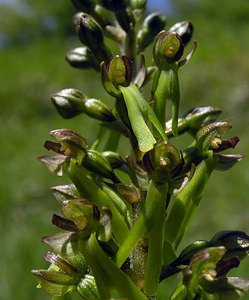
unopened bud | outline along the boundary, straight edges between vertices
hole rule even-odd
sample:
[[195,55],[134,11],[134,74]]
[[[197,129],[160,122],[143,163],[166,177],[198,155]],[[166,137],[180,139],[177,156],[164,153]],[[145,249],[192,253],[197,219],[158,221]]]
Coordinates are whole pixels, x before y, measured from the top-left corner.
[[168,31],[171,32],[176,32],[180,37],[184,46],[191,40],[193,33],[193,25],[191,22],[187,21],[182,21],[184,22],[179,22],[172,26]]
[[214,235],[210,242],[215,246],[224,246],[227,250],[226,256],[232,257],[233,256],[237,256],[241,259],[249,253],[249,237],[245,232],[241,231],[225,230],[227,231],[221,231]]
[[125,0],[101,0],[101,4],[106,8],[113,11],[120,26],[125,32],[129,32],[134,26],[135,21],[134,19],[133,12],[129,9],[128,4],[129,1]]
[[219,108],[215,108],[211,106],[203,106],[199,107],[195,107],[188,111],[184,116],[186,120],[188,123],[188,127],[190,131],[195,131],[202,127],[203,127],[208,124],[214,122],[221,113],[222,112]]
[[95,16],[97,21],[98,21],[102,28],[106,27],[107,26],[115,27],[115,23],[114,21],[113,14],[108,10],[102,6],[97,4],[94,9]]
[[83,69],[90,68],[94,68],[95,70],[99,70],[99,64],[92,52],[89,48],[85,47],[79,47],[69,51],[66,55],[66,59],[70,65],[74,67]]
[[55,94],[51,96],[51,99],[55,107],[61,116],[66,119],[71,118],[72,118],[77,115],[82,113],[84,110],[84,103],[85,97],[79,90],[73,89],[64,89]]
[[133,13],[131,9],[127,8],[126,9],[122,9],[115,11],[115,14],[118,22],[121,27],[125,32],[128,32],[135,27],[134,26],[135,21]]
[[95,150],[88,150],[82,162],[85,167],[90,171],[95,173],[105,178],[109,178],[115,182],[119,182],[119,181],[114,173],[111,165],[107,159],[99,152]]
[[104,37],[103,32],[100,26],[94,18],[89,15],[85,13],[82,13],[77,16],[76,22],[77,22],[76,26],[79,38],[83,44],[84,44],[89,48],[90,48],[92,52],[96,57],[99,63],[104,60],[105,62],[109,61],[111,55],[109,49],[105,46],[104,41]]
[[[178,133],[180,134],[186,132],[190,133],[191,135],[195,136],[197,132],[200,128],[205,126],[215,121],[218,117],[222,111],[220,109],[212,107],[213,106],[202,106],[200,107],[196,107],[192,108],[185,113],[182,117],[178,119]],[[166,122],[166,133],[169,137],[173,136],[172,129],[172,120],[170,120]]]
[[106,122],[110,122],[115,120],[116,119],[109,108],[108,108],[106,104],[100,100],[92,98],[93,99],[87,99],[84,104],[84,112],[89,116],[98,120]]
[[137,35],[138,47],[138,52],[142,52],[153,40],[158,33],[165,27],[166,23],[166,18],[163,14],[159,13],[152,13],[146,17],[142,25],[142,27],[139,31]]
[[76,16],[76,22],[78,34],[81,41],[84,44],[90,48],[95,47],[102,46],[103,42],[104,44],[104,39],[103,32],[100,26],[93,17],[85,13],[81,13]]

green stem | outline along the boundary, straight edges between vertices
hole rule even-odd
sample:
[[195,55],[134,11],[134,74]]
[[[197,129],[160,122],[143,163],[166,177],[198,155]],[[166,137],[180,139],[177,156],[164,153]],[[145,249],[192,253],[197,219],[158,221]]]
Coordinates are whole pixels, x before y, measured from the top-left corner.
[[121,138],[121,136],[120,132],[112,131],[110,131],[109,135],[104,147],[104,150],[113,151],[115,152],[117,150],[120,138]]
[[136,63],[135,59],[136,53],[136,37],[135,30],[133,27],[127,34],[125,39],[124,54],[125,55],[126,55],[131,59],[133,63],[134,73],[136,73]]
[[[167,187],[168,188],[167,184],[159,185],[151,180],[147,194],[144,207],[141,212],[136,222],[132,228],[128,236],[124,242],[120,247],[114,259],[115,263],[120,267],[125,261],[129,256],[136,245],[139,239],[144,235],[148,233],[149,234],[151,229],[156,230],[157,226],[154,222],[157,222],[157,215],[160,215],[162,222],[162,207],[166,202]],[[152,262],[156,254],[155,250],[152,245],[152,250],[151,254]],[[158,251],[161,246],[159,245],[155,247]],[[152,266],[150,263],[150,267],[148,267],[148,272]],[[156,265],[157,273],[159,267]],[[155,274],[156,278],[159,274]],[[161,251],[159,255],[161,258]],[[160,240],[160,237],[157,239]]]
[[175,199],[165,224],[165,239],[175,247],[175,250],[181,241],[186,232],[189,227],[192,217],[198,206],[205,190],[209,177],[214,169],[215,165],[213,158],[212,151],[207,152],[207,158],[202,162],[200,164],[194,174],[193,177],[183,190],[179,193]]
[[152,224],[150,229],[147,235],[148,237],[148,254],[146,264],[145,277],[144,290],[147,295],[153,296],[156,294],[160,275],[163,262],[163,256],[164,234],[165,211],[166,205],[166,198],[168,190],[168,183],[158,184],[151,180],[150,188],[150,192],[146,200],[145,208],[147,220],[154,219],[151,220]]
[[108,149],[108,151],[116,151],[118,146],[119,141],[121,136],[120,132],[113,131],[108,132],[105,127],[101,126],[99,129],[97,136],[97,138],[91,147],[92,150],[97,150],[100,145],[100,143],[104,140],[106,135],[108,134],[108,137],[106,142],[103,148],[103,152],[104,151]]
[[95,150],[98,149],[99,146],[101,142],[104,138],[105,135],[107,131],[106,130],[103,126],[101,126],[98,131],[97,137],[93,144],[92,143],[91,149]]
[[138,241],[144,234],[146,230],[146,221],[143,213],[141,211],[141,213],[136,222],[132,228],[129,234],[123,243],[120,247],[115,256],[114,259],[115,262],[118,267],[121,267],[126,260],[129,256],[136,245]]
[[153,107],[154,111],[160,122],[163,127],[166,121],[166,103],[167,97],[168,83],[168,74],[162,70],[158,70],[154,75],[153,81],[153,85],[152,90],[154,90],[153,95],[153,100],[154,102]]

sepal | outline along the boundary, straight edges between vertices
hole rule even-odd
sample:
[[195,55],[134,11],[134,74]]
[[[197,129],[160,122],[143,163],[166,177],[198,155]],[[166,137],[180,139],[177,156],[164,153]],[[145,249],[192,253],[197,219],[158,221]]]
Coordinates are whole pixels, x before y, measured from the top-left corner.
[[[71,158],[75,158],[80,162],[81,162],[86,152],[87,144],[86,140],[84,138],[74,131],[69,129],[58,129],[50,132],[50,135],[55,138],[58,142],[59,143],[54,143],[49,141],[45,143],[45,146],[48,150],[57,152]],[[46,147],[49,145],[56,145],[56,149],[53,147]]]
[[42,270],[33,270],[32,272],[35,276],[39,283],[38,287],[43,289],[54,296],[61,296],[75,289],[80,279],[80,275],[74,267],[66,260],[60,256],[50,252],[48,252],[45,256],[46,261],[50,262],[51,264],[48,270],[40,269]]
[[58,176],[63,176],[66,172],[66,164],[68,163],[68,159],[66,156],[59,154],[55,154],[57,155],[43,156],[38,157],[38,160],[42,162],[48,169],[50,172]]
[[215,169],[221,171],[226,171],[230,169],[243,159],[243,155],[239,154],[216,154],[215,152],[214,156],[214,160],[215,158],[216,164]]
[[74,232],[71,232],[67,231],[50,236],[46,236],[42,238],[42,242],[48,245],[53,251],[54,252],[64,258],[76,269],[81,273],[79,274],[85,274],[89,272],[89,269],[83,256],[80,250],[79,239],[80,238],[78,234]]
[[55,186],[51,188],[53,194],[57,201],[59,201],[59,203],[62,203],[64,200],[75,199],[79,198],[80,196],[74,184],[67,184],[65,185]]

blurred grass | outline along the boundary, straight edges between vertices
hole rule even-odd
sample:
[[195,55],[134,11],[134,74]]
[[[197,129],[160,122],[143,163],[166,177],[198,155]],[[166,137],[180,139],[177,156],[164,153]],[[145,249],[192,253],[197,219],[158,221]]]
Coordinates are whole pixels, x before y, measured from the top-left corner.
[[[67,181],[52,175],[37,161],[36,157],[47,153],[42,145],[48,137],[51,130],[57,128],[72,128],[86,136],[90,143],[95,139],[97,128],[88,118],[80,117],[66,121],[58,116],[49,99],[50,94],[67,87],[79,88],[88,95],[96,98],[101,97],[103,91],[95,72],[84,72],[70,68],[64,61],[65,52],[79,44],[76,40],[50,36],[25,45],[18,45],[0,50],[0,93],[1,121],[0,138],[1,142],[0,155],[1,172],[0,177],[0,232],[1,236],[0,277],[0,300],[49,299],[50,297],[43,292],[36,289],[36,282],[30,272],[31,268],[41,268],[47,266],[42,257],[48,248],[40,243],[40,237],[58,231],[50,225],[52,213],[58,210],[56,203],[50,192],[50,187]],[[216,172],[210,180],[207,191],[183,245],[198,239],[210,239],[215,232],[225,229],[231,229],[249,231],[248,218],[249,214],[248,195],[247,189],[249,181],[247,149],[249,148],[248,130],[249,120],[249,59],[247,52],[249,45],[249,18],[238,21],[235,17],[231,18],[227,15],[223,18],[213,15],[211,19],[208,11],[203,10],[200,15],[197,11],[183,8],[176,17],[171,17],[175,22],[182,18],[192,20],[195,26],[195,37],[198,41],[198,48],[190,62],[180,73],[182,101],[182,112],[189,107],[199,105],[212,105],[220,107],[224,111],[223,118],[232,123],[234,127],[229,135],[240,135],[241,141],[234,152],[245,153],[245,159],[228,173]],[[249,260],[243,263],[239,273],[249,277]],[[231,14],[237,12],[234,8],[229,10]]]

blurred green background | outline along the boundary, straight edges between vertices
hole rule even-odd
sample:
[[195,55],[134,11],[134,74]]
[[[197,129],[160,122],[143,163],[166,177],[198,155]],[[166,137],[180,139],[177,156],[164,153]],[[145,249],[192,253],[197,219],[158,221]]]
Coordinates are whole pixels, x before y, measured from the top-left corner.
[[[0,151],[0,224],[1,244],[0,267],[0,299],[7,300],[50,299],[43,291],[36,289],[36,281],[30,273],[31,269],[47,267],[42,257],[48,248],[40,242],[42,236],[58,231],[51,226],[51,215],[59,209],[50,191],[51,186],[65,183],[66,179],[54,177],[37,160],[37,156],[46,154],[43,144],[52,129],[61,128],[70,128],[78,131],[87,138],[90,143],[94,140],[97,129],[89,119],[81,116],[74,119],[65,121],[56,112],[49,99],[50,95],[61,89],[69,87],[81,89],[85,94],[96,98],[101,97],[103,90],[99,82],[98,74],[91,71],[81,71],[71,68],[64,60],[65,52],[80,45],[75,35],[72,17],[75,11],[70,1],[50,0],[39,1],[23,0],[15,1],[0,1],[0,118],[1,122],[0,133],[1,146]],[[211,105],[220,107],[223,111],[223,118],[233,124],[233,128],[228,135],[240,135],[241,141],[234,152],[245,154],[245,159],[228,173],[216,172],[211,179],[207,191],[183,245],[198,239],[210,239],[215,232],[225,229],[243,230],[249,232],[249,216],[248,193],[249,179],[247,150],[249,146],[248,130],[249,122],[249,1],[245,0],[230,1],[226,0],[202,0],[196,1],[176,0],[171,3],[167,1],[148,1],[151,7],[160,5],[167,15],[169,27],[178,21],[191,20],[195,27],[195,38],[198,42],[198,48],[191,61],[180,73],[182,103],[181,112],[192,106]],[[249,259],[243,263],[237,273],[249,277]]]

